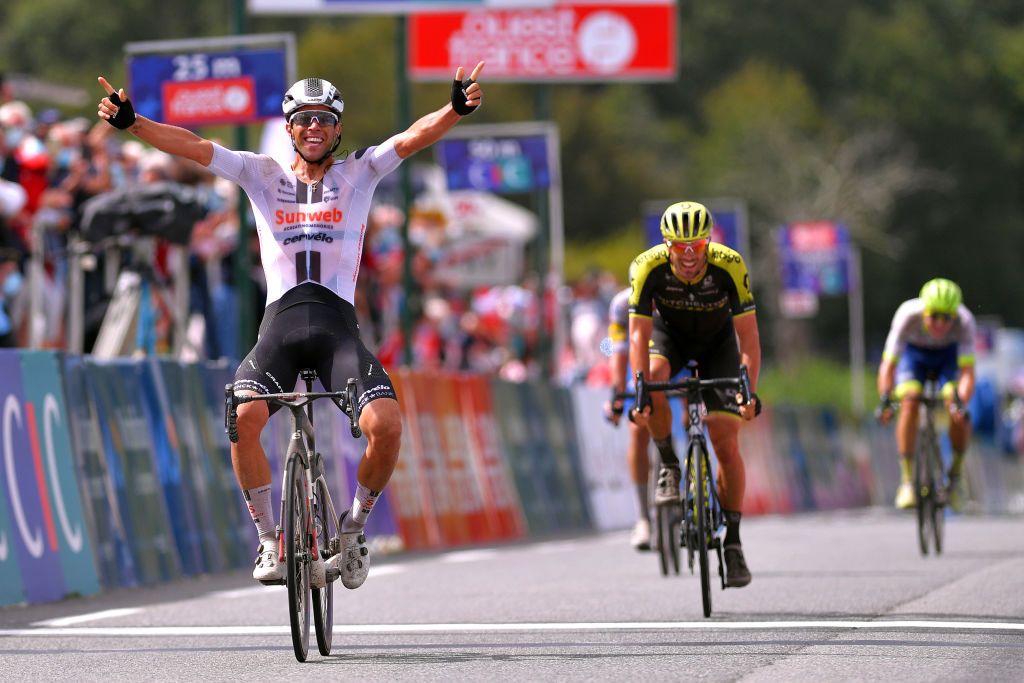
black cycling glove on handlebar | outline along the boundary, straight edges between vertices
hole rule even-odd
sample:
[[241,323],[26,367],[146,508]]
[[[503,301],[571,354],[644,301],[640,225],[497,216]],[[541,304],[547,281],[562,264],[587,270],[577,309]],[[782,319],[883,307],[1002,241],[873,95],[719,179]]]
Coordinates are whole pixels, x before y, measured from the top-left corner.
[[129,98],[121,101],[117,93],[111,93],[109,96],[110,101],[119,108],[114,117],[107,120],[110,125],[121,130],[125,130],[135,123],[136,119],[136,115]]
[[452,106],[455,112],[461,116],[464,116],[473,113],[480,105],[469,106],[467,103],[468,99],[466,92],[475,81],[469,77],[461,81],[453,80],[451,99]]

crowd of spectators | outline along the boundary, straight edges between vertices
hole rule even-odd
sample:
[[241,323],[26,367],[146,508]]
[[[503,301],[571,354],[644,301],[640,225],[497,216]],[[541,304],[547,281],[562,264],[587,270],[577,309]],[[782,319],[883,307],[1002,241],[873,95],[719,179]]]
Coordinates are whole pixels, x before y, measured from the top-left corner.
[[[258,324],[266,297],[254,230],[247,228],[249,263],[236,270],[238,227],[238,189],[190,162],[170,157],[116,131],[104,122],[65,117],[55,108],[35,112],[25,103],[0,96],[0,345],[72,349],[67,322],[69,270],[82,266],[85,280],[83,353],[91,353],[114,289],[106,262],[112,255],[99,240],[85,242],[85,249],[71,257],[70,236],[88,236],[82,210],[92,198],[141,184],[169,181],[198,189],[207,214],[194,225],[188,245],[190,335],[186,347],[191,358],[238,358],[236,272],[250,274],[252,318]],[[444,232],[449,218],[433,209],[413,209],[408,226],[413,244],[411,289],[404,284],[403,213],[384,199],[371,210],[356,301],[365,340],[390,367],[402,365],[411,351],[411,364],[418,368],[485,372],[514,381],[553,376],[565,383],[586,380],[605,367],[600,349],[606,330],[608,301],[620,285],[612,275],[593,271],[569,286],[541,279],[527,270],[518,281],[470,288],[435,277],[434,264],[444,250]],[[146,253],[118,251],[116,269],[136,269],[152,280],[147,352],[167,353],[184,348],[174,336],[173,281],[167,243],[149,239]],[[33,248],[43,265],[40,310],[30,316],[27,276]],[[410,341],[403,337],[403,315],[412,329]]]

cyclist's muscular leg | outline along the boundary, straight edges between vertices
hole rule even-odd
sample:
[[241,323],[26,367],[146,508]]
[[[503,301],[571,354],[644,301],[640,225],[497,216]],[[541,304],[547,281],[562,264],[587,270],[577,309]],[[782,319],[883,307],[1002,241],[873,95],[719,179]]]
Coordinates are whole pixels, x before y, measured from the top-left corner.
[[368,441],[368,446],[358,466],[357,477],[359,483],[375,491],[381,491],[389,481],[398,459],[402,431],[401,416],[398,402],[390,398],[381,398],[370,402],[362,409],[359,424]]
[[650,466],[648,452],[650,437],[648,430],[630,422],[629,427],[629,441],[627,455],[628,466],[632,476],[633,483],[638,486],[647,486]]
[[[651,400],[651,414],[648,425],[650,436],[656,440],[663,440],[670,437],[672,416],[668,399],[663,392],[652,392],[650,396]],[[651,375],[650,382],[667,382],[670,377],[670,366],[668,360],[661,356],[651,356],[650,361],[650,369]]]
[[905,395],[901,400],[900,414],[898,419],[896,431],[897,451],[908,459],[913,454],[916,442],[918,423],[918,394]]
[[[240,487],[244,490],[265,486],[271,484],[271,473],[268,460],[260,442],[260,435],[269,419],[269,409],[266,401],[255,401],[238,406],[237,428],[238,432],[238,443],[231,443],[231,456],[233,468]],[[239,396],[257,394],[251,391],[238,391]]]
[[967,447],[970,435],[971,425],[965,414],[959,412],[953,411],[950,418],[949,433],[950,442],[954,451],[963,452]]
[[714,413],[708,415],[705,421],[716,456],[719,462],[718,483],[719,498],[724,510],[741,511],[745,492],[745,466],[739,450],[738,435],[741,423],[735,416]]

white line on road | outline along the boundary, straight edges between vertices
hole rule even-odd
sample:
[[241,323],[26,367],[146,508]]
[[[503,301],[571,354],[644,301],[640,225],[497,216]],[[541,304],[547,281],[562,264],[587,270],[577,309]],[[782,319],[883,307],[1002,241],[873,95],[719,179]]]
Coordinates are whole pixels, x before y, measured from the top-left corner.
[[480,549],[478,550],[470,550],[447,553],[440,558],[443,563],[460,563],[491,559],[499,555],[498,551],[491,549]]
[[45,620],[32,623],[33,626],[49,627],[60,628],[90,621],[127,616],[141,612],[142,608],[123,608],[119,609],[111,609],[97,612]]
[[[365,634],[446,633],[459,632],[560,632],[583,631],[672,631],[763,630],[770,631],[812,629],[846,629],[887,630],[910,629],[982,631],[1024,631],[1024,623],[1014,622],[928,621],[921,620],[859,621],[826,620],[819,621],[802,621],[726,622],[606,622],[572,623],[514,623],[390,624],[335,625],[333,632],[338,635]],[[180,636],[214,635],[219,636],[252,636],[285,634],[290,632],[287,625],[260,626],[73,627],[68,628],[0,629],[0,637],[77,636],[111,637]]]

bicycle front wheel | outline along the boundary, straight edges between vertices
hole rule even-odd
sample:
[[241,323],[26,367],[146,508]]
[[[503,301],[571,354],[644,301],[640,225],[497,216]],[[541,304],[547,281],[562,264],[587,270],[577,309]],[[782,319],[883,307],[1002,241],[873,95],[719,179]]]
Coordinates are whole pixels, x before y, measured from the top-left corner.
[[659,560],[662,575],[667,576],[672,572],[678,575],[680,567],[680,527],[678,509],[678,504],[659,505],[656,510],[657,536]]
[[697,528],[697,549],[700,571],[703,613],[706,618],[711,616],[712,606],[709,548],[712,531],[710,521],[710,494],[707,456],[703,448],[696,444],[691,446],[690,460],[693,468],[695,494],[694,498],[695,510],[694,516]]
[[943,469],[941,460],[937,449],[932,452],[932,470],[933,492],[932,497],[933,503],[931,511],[931,527],[933,535],[935,555],[942,554],[944,542],[944,528],[946,499],[944,494],[940,495],[934,488],[943,486]]
[[931,476],[927,441],[920,444],[915,462],[915,483],[918,541],[920,553],[924,556],[928,555],[933,534],[934,508],[934,488]]
[[290,624],[294,653],[299,662],[307,661],[310,620],[309,534],[310,524],[305,494],[305,471],[300,458],[292,456],[287,467],[285,493],[287,497],[285,508],[284,538],[286,558],[286,580],[288,595]]
[[[312,602],[315,631],[318,648],[321,655],[327,656],[331,653],[333,630],[333,582],[328,582],[324,588],[312,588]],[[330,499],[326,484],[320,479],[315,482],[313,505],[313,522],[316,528],[318,548],[318,555],[323,561],[331,538],[331,516],[328,503]]]

